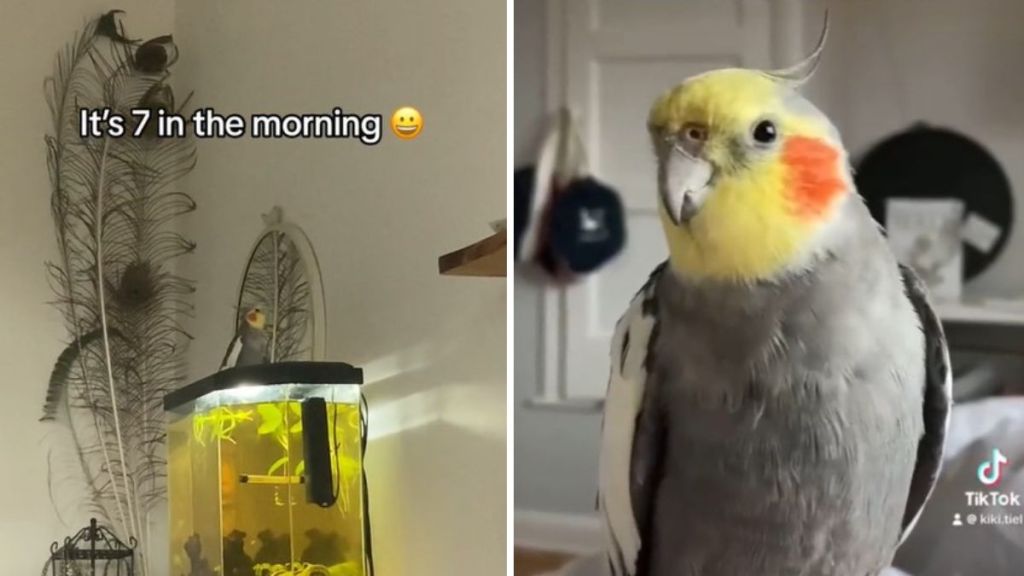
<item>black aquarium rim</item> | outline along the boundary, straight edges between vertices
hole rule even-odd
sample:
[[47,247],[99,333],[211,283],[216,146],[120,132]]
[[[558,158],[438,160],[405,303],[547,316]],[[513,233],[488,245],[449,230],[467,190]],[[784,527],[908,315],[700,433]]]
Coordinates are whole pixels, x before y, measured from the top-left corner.
[[243,385],[259,386],[296,383],[307,384],[363,384],[363,369],[341,362],[281,362],[277,363],[230,368],[220,371],[183,387],[166,395],[163,402],[165,411],[171,411],[210,393]]

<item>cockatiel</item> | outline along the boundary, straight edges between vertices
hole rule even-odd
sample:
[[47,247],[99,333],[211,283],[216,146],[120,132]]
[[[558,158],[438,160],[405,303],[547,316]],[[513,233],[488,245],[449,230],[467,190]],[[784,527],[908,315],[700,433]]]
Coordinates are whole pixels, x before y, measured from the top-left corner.
[[267,355],[268,338],[265,331],[266,325],[266,316],[259,308],[252,308],[244,316],[237,333],[228,348],[221,366],[221,370],[238,366],[245,366],[266,363],[270,360]]
[[778,72],[726,68],[691,77],[656,100],[647,121],[658,164],[659,211],[670,253],[631,302],[614,333],[602,438],[599,505],[606,528],[608,563],[614,576],[874,576],[889,565],[897,547],[916,521],[938,475],[951,399],[951,370],[942,328],[917,277],[896,262],[854,186],[846,154],[837,131],[825,115],[795,90],[814,70],[824,44],[824,33],[813,55],[796,67]]

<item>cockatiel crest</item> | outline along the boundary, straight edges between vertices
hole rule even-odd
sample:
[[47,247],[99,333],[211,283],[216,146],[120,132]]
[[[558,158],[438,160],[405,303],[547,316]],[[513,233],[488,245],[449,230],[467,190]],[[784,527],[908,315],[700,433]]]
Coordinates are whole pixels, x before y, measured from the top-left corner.
[[673,266],[690,277],[744,280],[761,280],[803,265],[821,246],[817,236],[826,234],[837,209],[853,189],[847,156],[837,131],[828,118],[796,90],[814,72],[823,50],[828,22],[816,48],[808,59],[789,69],[772,72],[744,69],[720,69],[690,78],[662,95],[653,105],[647,122],[659,163],[658,183],[661,213]]

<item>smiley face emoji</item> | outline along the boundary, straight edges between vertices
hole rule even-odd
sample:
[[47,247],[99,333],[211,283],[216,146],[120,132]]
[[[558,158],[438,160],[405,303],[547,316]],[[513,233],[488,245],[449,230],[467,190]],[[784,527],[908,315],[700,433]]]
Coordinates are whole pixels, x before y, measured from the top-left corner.
[[410,140],[416,138],[421,132],[423,125],[422,115],[417,108],[406,106],[396,109],[391,118],[391,127],[395,135],[399,138],[405,140]]

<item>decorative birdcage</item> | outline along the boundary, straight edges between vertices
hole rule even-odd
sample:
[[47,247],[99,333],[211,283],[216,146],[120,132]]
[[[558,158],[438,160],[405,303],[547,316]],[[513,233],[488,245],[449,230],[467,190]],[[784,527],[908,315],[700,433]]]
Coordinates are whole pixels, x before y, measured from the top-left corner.
[[136,542],[134,538],[130,538],[128,545],[124,544],[107,528],[99,525],[94,517],[88,526],[79,531],[75,536],[64,539],[63,545],[57,540],[50,545],[50,558],[44,575],[55,576],[134,576],[134,557]]

